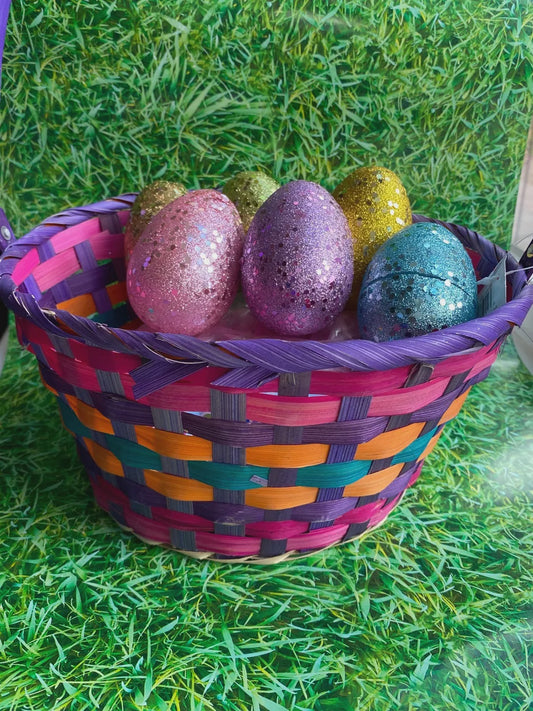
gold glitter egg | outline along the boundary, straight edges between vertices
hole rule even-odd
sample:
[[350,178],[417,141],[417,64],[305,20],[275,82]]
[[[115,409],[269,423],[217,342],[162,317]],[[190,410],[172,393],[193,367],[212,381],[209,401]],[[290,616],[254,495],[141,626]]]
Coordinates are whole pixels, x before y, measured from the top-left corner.
[[247,231],[254,216],[259,208],[280,186],[275,180],[263,172],[259,171],[245,171],[237,174],[226,183],[222,191],[236,206],[241,218],[245,232]]
[[129,220],[125,228],[124,243],[124,253],[126,264],[129,260],[132,252],[142,233],[155,215],[164,207],[188,191],[181,183],[157,180],[144,187],[138,195],[132,207]]
[[346,177],[331,193],[342,209],[347,218],[354,242],[354,278],[350,305],[354,307],[365,271],[377,249],[397,232],[412,223],[412,216],[410,202],[405,189],[397,175],[387,168],[373,166],[359,168]]

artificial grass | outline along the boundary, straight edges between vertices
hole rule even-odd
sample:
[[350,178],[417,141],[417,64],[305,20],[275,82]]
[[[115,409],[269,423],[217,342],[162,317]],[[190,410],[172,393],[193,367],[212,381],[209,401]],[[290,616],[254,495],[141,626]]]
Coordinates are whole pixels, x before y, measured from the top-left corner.
[[[70,437],[61,427],[55,399],[41,386],[34,357],[19,350],[12,333],[8,361],[0,382],[0,501],[0,708],[16,711],[102,710],[237,711],[435,709],[527,710],[533,705],[531,650],[533,634],[532,537],[533,387],[509,343],[488,379],[474,388],[458,418],[448,425],[417,483],[381,528],[359,541],[271,568],[200,563],[159,548],[150,548],[123,532],[96,507]],[[17,235],[62,208],[133,190],[158,177],[176,177],[190,187],[218,185],[239,170],[263,168],[279,180],[312,179],[330,189],[358,164],[381,163],[399,172],[417,212],[465,224],[507,247],[531,109],[532,7],[524,2],[403,3],[233,2],[46,0],[29,4],[14,2],[8,35],[1,108],[0,193]]]

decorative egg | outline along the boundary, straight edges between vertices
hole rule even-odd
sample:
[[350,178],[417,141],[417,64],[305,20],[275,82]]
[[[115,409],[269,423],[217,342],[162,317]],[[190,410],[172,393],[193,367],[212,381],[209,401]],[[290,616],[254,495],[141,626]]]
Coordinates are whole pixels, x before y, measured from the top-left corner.
[[355,305],[365,270],[379,246],[389,239],[398,231],[412,222],[412,216],[410,202],[405,189],[397,175],[390,170],[382,167],[361,167],[350,174],[335,188],[332,194],[343,210],[347,218],[354,242],[354,275],[351,304]]
[[421,221],[399,231],[377,251],[365,273],[358,301],[358,317],[361,337],[376,341],[382,341],[420,335],[471,320],[477,316],[477,288],[475,272],[469,256],[459,240],[443,226]]
[[179,183],[157,180],[144,187],[138,195],[132,207],[129,220],[125,228],[124,241],[124,254],[126,263],[128,262],[134,247],[146,227],[154,216],[165,206],[187,192],[186,187]]
[[227,197],[216,190],[202,189],[188,192],[165,207],[155,216],[143,232],[129,259],[126,282],[130,304],[139,318],[152,330],[190,335],[195,335],[215,324],[230,306],[238,290],[240,263],[242,252],[244,233],[237,209]]
[[331,324],[344,307],[350,293],[353,275],[353,244],[347,221],[341,209],[329,193],[316,183],[299,180],[285,184],[269,197],[258,210],[246,235],[242,263],[242,285],[247,304],[254,315],[267,327],[282,335],[305,335],[316,332]]
[[221,191],[230,198],[237,208],[241,217],[245,231],[247,231],[254,216],[257,211],[267,198],[281,186],[272,178],[263,172],[259,171],[245,171],[237,174],[226,183]]

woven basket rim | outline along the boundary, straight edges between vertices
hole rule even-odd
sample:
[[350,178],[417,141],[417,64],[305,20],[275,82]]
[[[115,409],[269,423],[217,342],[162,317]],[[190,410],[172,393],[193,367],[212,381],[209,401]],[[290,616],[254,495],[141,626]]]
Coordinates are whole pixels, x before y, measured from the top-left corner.
[[520,325],[533,303],[533,285],[528,285],[525,272],[511,254],[474,231],[459,225],[413,214],[413,222],[423,221],[442,225],[451,230],[465,246],[479,253],[488,273],[504,256],[512,295],[509,301],[489,314],[455,326],[419,336],[378,343],[362,339],[330,341],[271,339],[244,339],[207,342],[193,336],[130,330],[110,326],[55,308],[42,308],[33,295],[19,290],[11,277],[14,268],[27,252],[46,243],[57,234],[72,226],[96,217],[114,214],[131,208],[138,193],[127,193],[117,197],[79,207],[70,208],[49,217],[18,240],[10,243],[0,259],[0,296],[7,306],[17,314],[34,321],[38,326],[55,335],[72,338],[103,349],[135,354],[147,360],[176,365],[198,363],[223,367],[246,375],[237,382],[220,382],[221,385],[244,387],[243,382],[259,383],[274,372],[303,372],[343,367],[353,371],[367,371],[384,370],[421,363],[436,363],[442,359],[475,351],[496,341],[508,334],[514,325]]

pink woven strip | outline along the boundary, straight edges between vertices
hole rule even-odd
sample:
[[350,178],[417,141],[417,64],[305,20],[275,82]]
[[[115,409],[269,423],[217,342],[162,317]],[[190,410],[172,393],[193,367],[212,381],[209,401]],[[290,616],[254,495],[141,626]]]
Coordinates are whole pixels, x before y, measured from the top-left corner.
[[[81,267],[76,253],[73,248],[63,251],[36,267],[32,273],[41,291],[44,292],[78,271]],[[110,241],[108,232],[102,232],[92,236],[90,240],[94,255],[97,260],[101,260],[119,258],[123,258],[123,244],[121,240]]]
[[385,371],[358,372],[318,371],[312,372],[310,392],[332,395],[345,396],[372,396],[380,392],[403,386],[410,371],[408,366]]
[[379,512],[382,508],[383,500],[377,499],[377,500],[354,509],[339,517],[338,521],[344,523],[362,523],[368,521],[371,517]]
[[433,377],[444,377],[472,370],[481,359],[493,349],[493,343],[484,346],[473,353],[460,356],[451,357],[446,359],[435,367]]
[[40,258],[36,248],[29,251],[16,265],[12,274],[12,279],[17,287],[31,274],[33,273],[35,269],[40,263]]
[[288,539],[286,549],[288,551],[294,551],[326,547],[342,540],[348,529],[348,525],[335,525],[330,527],[322,529],[318,529],[310,533],[298,535]]
[[128,507],[124,507],[124,516],[126,525],[133,529],[137,534],[152,541],[163,544],[171,545],[170,532],[167,524],[160,523],[146,517],[140,515],[134,512]]
[[394,391],[387,393],[373,396],[368,412],[368,416],[392,415],[405,413],[414,411],[429,404],[438,398],[442,396],[449,382],[449,378],[440,378],[420,385]]
[[263,538],[273,540],[283,540],[307,532],[309,527],[309,523],[298,521],[283,521],[271,522],[266,521],[262,522],[258,522],[246,525],[246,535],[249,536]]
[[48,259],[34,269],[33,275],[41,291],[44,292],[80,269],[80,265],[76,253],[72,250],[68,250]]
[[370,518],[368,524],[368,528],[372,528],[382,522],[389,514],[396,505],[400,497],[401,496],[397,496],[394,500],[387,505],[381,508],[382,509]]
[[142,364],[142,359],[137,356],[91,347],[70,338],[69,343],[72,354],[78,360],[85,363],[98,370],[122,373],[130,372]]
[[[197,530],[214,531],[214,522],[193,514],[187,514],[152,505],[151,509],[154,520],[163,522],[173,527],[185,530]],[[112,489],[114,489],[113,485],[107,485]]]
[[[311,398],[289,398],[273,395],[258,394],[260,395],[247,395],[246,402],[246,418],[252,420],[275,425],[294,426],[317,425],[336,421],[341,403],[341,397],[336,398],[329,396],[319,396]],[[298,401],[295,405],[293,401]]]
[[473,377],[485,369],[493,364],[497,357],[499,352],[499,348],[495,348],[486,356],[478,361],[472,368],[469,374],[469,377]]
[[[56,254],[73,247],[82,242],[92,238],[94,234],[100,232],[99,218],[96,217],[75,225],[57,233],[50,241],[55,250]],[[122,226],[125,226],[129,218],[130,210],[123,210],[116,213]],[[110,234],[106,231],[101,234]]]
[[196,532],[196,544],[199,551],[210,551],[221,554],[239,557],[243,556],[256,555],[260,554],[261,539],[257,538],[242,538],[220,534],[216,534],[207,532]]

